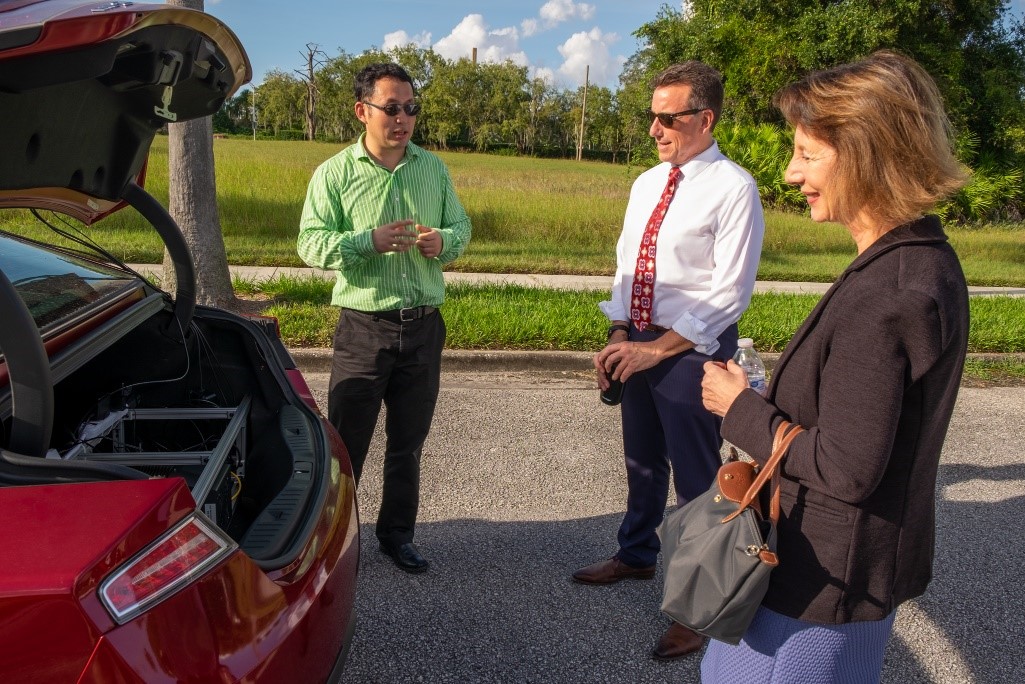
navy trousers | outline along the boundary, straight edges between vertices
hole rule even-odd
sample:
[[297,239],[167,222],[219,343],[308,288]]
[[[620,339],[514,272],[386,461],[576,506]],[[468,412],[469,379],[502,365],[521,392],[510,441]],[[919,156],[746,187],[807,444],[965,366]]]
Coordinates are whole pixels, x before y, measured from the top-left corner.
[[[678,505],[682,505],[708,490],[721,464],[721,419],[706,410],[702,405],[700,384],[703,374],[703,364],[714,358],[691,350],[663,361],[654,367],[630,377],[625,384],[621,407],[628,490],[627,509],[618,533],[619,557],[622,562],[633,567],[647,567],[655,564],[661,546],[655,531],[662,521],[665,512],[671,471]],[[730,359],[736,351],[738,332],[735,324],[725,330],[718,339],[720,347],[713,356],[718,359]],[[629,339],[639,341],[655,340],[660,334],[648,331],[640,332],[631,326]]]

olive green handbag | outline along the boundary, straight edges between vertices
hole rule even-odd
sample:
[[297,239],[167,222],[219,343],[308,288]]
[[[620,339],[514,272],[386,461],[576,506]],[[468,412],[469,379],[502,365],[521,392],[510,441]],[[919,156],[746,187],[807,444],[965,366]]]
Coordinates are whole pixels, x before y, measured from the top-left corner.
[[[776,431],[771,455],[764,467],[736,459],[736,450],[718,472],[717,478],[708,491],[667,516],[659,529],[665,568],[664,594],[661,609],[665,615],[700,634],[732,644],[738,644],[766,593],[771,571],[779,563],[776,554],[776,527],[779,517],[779,478],[780,464],[792,441],[804,429],[785,420]],[[764,516],[758,495],[771,478],[769,517]]]

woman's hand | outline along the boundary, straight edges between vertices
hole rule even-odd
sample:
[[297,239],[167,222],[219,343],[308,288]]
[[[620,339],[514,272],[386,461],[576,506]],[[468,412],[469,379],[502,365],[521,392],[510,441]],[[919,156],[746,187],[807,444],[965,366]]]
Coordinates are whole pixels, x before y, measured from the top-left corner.
[[730,359],[727,363],[717,362],[706,362],[703,367],[705,372],[701,382],[702,390],[702,400],[705,408],[714,414],[721,417],[725,416],[732,404],[740,393],[749,387],[746,372],[737,364]]

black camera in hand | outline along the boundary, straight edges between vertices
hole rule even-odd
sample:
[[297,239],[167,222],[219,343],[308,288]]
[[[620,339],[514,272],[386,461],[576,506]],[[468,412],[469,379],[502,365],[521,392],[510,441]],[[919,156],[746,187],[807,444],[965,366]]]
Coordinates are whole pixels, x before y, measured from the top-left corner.
[[610,384],[608,388],[600,393],[600,399],[604,404],[612,406],[620,404],[622,400],[623,388],[623,382],[619,380],[613,380],[612,377],[616,368],[615,364],[610,371],[605,374],[608,379]]

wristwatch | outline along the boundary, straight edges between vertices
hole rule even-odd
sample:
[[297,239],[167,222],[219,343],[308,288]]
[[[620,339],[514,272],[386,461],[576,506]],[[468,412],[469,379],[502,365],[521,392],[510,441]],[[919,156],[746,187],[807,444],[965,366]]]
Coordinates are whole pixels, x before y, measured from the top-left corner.
[[622,324],[614,324],[609,327],[607,333],[607,339],[610,338],[613,333],[617,331],[629,332],[629,326]]

